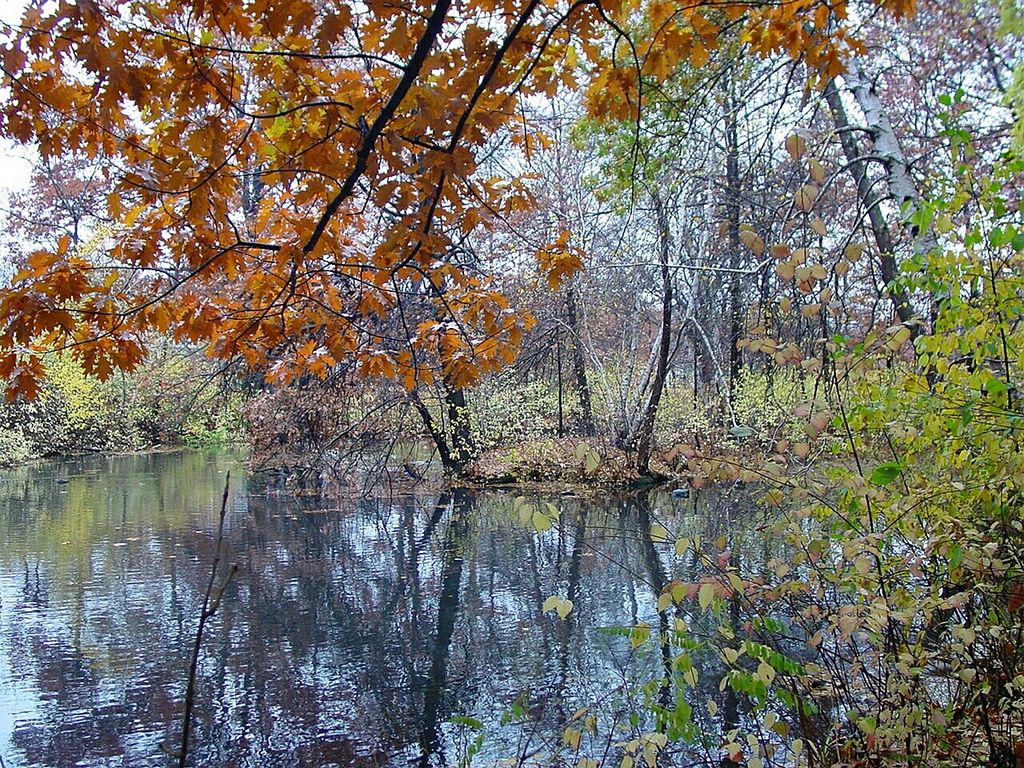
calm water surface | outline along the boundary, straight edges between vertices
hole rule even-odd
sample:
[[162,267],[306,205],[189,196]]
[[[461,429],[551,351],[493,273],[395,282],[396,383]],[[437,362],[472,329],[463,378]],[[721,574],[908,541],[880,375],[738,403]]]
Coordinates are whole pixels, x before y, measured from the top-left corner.
[[[670,618],[656,614],[656,598],[669,578],[693,579],[698,563],[674,556],[671,545],[651,540],[651,523],[662,523],[676,536],[725,537],[748,558],[768,557],[753,514],[723,492],[681,500],[665,494],[591,500],[547,496],[561,514],[557,526],[540,534],[521,523],[511,494],[466,492],[369,500],[298,500],[248,494],[242,464],[233,456],[206,452],[93,458],[23,468],[0,475],[0,754],[5,766],[165,766],[174,763],[161,746],[179,739],[188,657],[215,544],[217,513],[226,475],[232,473],[225,556],[240,568],[208,629],[201,660],[191,764],[206,766],[340,766],[457,765],[469,750],[478,750],[478,765],[509,757],[556,764],[562,730],[581,706],[598,716],[596,735],[587,735],[580,751],[610,764],[622,734],[646,728],[652,705],[693,707],[698,723],[709,697],[728,709],[712,659],[702,660],[702,689],[685,691],[650,683],[679,651],[648,643],[635,650],[622,628],[646,622],[656,629]],[[556,594],[571,598],[576,607],[565,622],[541,609],[546,597]],[[700,619],[681,607],[672,616],[694,623]]]

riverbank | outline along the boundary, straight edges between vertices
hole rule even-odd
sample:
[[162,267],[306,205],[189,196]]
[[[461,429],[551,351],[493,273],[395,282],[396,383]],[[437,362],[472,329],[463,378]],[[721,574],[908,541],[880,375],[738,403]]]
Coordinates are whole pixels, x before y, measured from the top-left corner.
[[0,403],[0,466],[15,466],[35,459],[68,457],[92,454],[113,454],[171,447],[197,447],[229,443],[243,438],[242,393],[232,390],[209,369],[209,364],[193,351],[168,344],[155,352],[143,367],[132,373],[120,373],[103,381],[86,373],[79,362],[66,353],[47,357],[47,377],[36,397]]

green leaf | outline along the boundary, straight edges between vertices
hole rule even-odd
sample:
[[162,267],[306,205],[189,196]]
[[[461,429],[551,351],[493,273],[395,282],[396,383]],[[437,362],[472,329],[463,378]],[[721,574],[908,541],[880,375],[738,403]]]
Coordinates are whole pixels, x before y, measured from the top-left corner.
[[874,733],[876,729],[876,720],[872,717],[861,717],[856,719],[856,724],[860,730],[869,735]]
[[874,485],[886,485],[896,478],[902,470],[902,466],[896,462],[887,462],[876,467],[870,475],[869,482]]
[[948,556],[949,560],[949,564],[951,568],[958,568],[962,563],[965,556],[965,551],[960,545],[954,544],[950,551]]
[[993,376],[988,379],[985,385],[985,388],[988,393],[994,395],[999,395],[1004,393],[1008,390],[1008,385],[997,377]]
[[474,730],[482,730],[484,724],[479,720],[470,716],[460,715],[455,715],[449,720],[453,724],[466,726]]

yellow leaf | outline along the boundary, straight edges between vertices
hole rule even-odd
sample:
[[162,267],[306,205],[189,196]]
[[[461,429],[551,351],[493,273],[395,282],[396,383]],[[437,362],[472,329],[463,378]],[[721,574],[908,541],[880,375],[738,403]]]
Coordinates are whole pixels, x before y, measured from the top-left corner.
[[886,347],[892,351],[896,351],[907,341],[911,338],[912,334],[911,330],[905,326],[901,326],[893,334],[886,343]]
[[582,733],[581,731],[570,727],[566,727],[563,733],[563,741],[570,749],[575,750],[579,749]]
[[560,618],[564,620],[571,612],[574,607],[573,601],[568,599],[562,599],[556,608],[556,612]]
[[571,70],[576,68],[578,66],[579,56],[577,48],[573,45],[568,45],[566,52],[566,67]]
[[816,183],[821,184],[825,181],[826,173],[824,165],[817,158],[811,158],[808,164],[811,179]]
[[632,648],[636,648],[645,643],[650,636],[650,626],[645,623],[641,623],[633,628],[630,634],[630,640]]
[[695,688],[697,685],[699,673],[696,667],[691,667],[684,671],[683,674],[684,681],[690,686]]
[[561,597],[557,595],[552,595],[545,600],[542,606],[543,612],[555,611],[559,618],[564,620],[569,615],[573,609],[574,605],[573,601]]
[[715,586],[713,582],[706,582],[701,585],[698,594],[698,602],[701,608],[705,610],[709,608],[713,604],[715,596]]
[[872,563],[870,558],[867,554],[862,554],[855,558],[854,563],[855,570],[860,576],[865,576],[872,571]]

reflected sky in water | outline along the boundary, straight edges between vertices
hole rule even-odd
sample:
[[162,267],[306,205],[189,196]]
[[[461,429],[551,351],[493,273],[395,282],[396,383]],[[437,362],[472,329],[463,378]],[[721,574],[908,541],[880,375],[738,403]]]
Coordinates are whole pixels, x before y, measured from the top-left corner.
[[[662,523],[675,535],[725,536],[748,561],[766,561],[768,544],[758,537],[755,515],[724,493],[678,500],[667,494],[593,499],[550,497],[561,517],[554,529],[539,534],[520,523],[512,494],[459,492],[369,500],[301,500],[247,494],[242,465],[228,453],[176,453],[87,459],[18,469],[0,476],[0,749],[5,766],[168,766],[174,761],[161,749],[179,739],[188,656],[214,551],[219,497],[228,471],[232,473],[225,559],[240,566],[203,641],[191,764],[227,766],[456,766],[480,733],[479,764],[502,758],[525,758],[541,764],[576,763],[559,741],[566,725],[582,706],[597,716],[597,733],[584,738],[580,753],[611,762],[622,736],[651,726],[650,704],[674,707],[688,695],[699,722],[711,697],[728,712],[714,660],[705,659],[700,690],[686,692],[656,683],[677,650],[648,643],[635,650],[620,628],[646,621],[656,629],[671,618],[657,615],[656,598],[669,578],[695,578],[697,565],[650,538],[651,523]],[[541,608],[553,593],[572,599],[577,607],[565,622]],[[697,606],[684,606],[669,613],[699,627]]]

